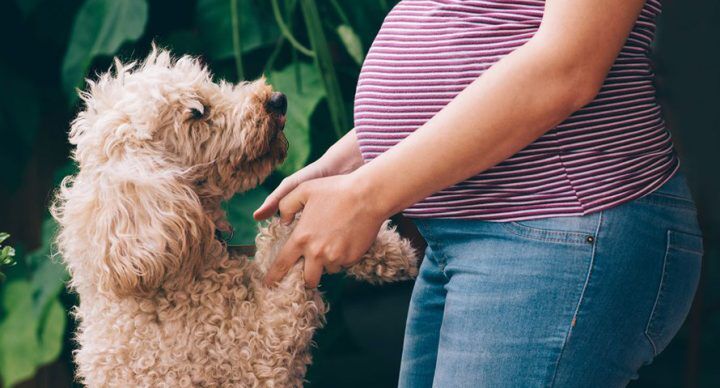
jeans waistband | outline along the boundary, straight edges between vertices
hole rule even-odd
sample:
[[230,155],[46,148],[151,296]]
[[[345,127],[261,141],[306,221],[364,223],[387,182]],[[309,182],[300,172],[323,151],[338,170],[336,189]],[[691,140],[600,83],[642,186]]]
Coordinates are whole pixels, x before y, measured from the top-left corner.
[[673,176],[661,186],[654,191],[655,193],[662,194],[666,194],[682,198],[688,199],[692,199],[692,195],[685,175],[681,170],[677,170]]

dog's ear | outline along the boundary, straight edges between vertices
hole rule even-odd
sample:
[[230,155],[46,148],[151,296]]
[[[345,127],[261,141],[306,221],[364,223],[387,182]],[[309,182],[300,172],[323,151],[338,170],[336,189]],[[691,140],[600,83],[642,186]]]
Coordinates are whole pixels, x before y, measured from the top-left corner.
[[122,296],[130,295],[143,296],[150,295],[161,286],[183,281],[197,273],[206,249],[215,242],[213,238],[214,227],[204,213],[199,199],[190,186],[184,183],[180,172],[158,168],[148,169],[155,162],[151,160],[135,160],[133,164],[123,163],[108,167],[99,173],[80,173],[71,184],[64,184],[54,208],[54,213],[61,226],[58,242],[73,277],[85,278],[100,291]]

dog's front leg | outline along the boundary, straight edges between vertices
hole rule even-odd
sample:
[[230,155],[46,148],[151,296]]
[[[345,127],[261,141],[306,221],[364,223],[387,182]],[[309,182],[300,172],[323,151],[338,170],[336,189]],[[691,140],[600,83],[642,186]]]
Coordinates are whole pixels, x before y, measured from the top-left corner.
[[303,273],[303,260],[299,261],[277,285],[271,288],[264,286],[262,278],[289,235],[291,228],[276,222],[272,222],[266,227],[262,227],[256,240],[257,251],[253,261],[259,270],[252,284],[257,301],[259,322],[256,345],[256,354],[254,358],[254,369],[259,380],[263,386],[302,387],[307,367],[311,361],[310,349],[315,329],[320,327],[325,323],[324,319],[327,307],[317,290],[305,288]]

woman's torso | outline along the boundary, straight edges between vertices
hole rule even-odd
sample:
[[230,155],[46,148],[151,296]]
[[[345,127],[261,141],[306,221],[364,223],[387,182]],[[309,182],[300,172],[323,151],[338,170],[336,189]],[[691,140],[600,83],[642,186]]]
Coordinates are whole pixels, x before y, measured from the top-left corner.
[[[468,218],[495,221],[507,221],[566,215],[583,215],[614,206],[648,194],[668,180],[678,170],[679,162],[655,96],[654,73],[649,55],[655,32],[655,19],[661,7],[659,0],[648,0],[596,99],[519,152],[488,170],[432,195],[405,210],[405,215],[418,218]],[[540,0],[403,0],[388,14],[364,62],[355,96],[355,128],[363,157],[367,162],[399,142],[427,121],[487,68],[529,40],[537,30],[542,19],[545,2]],[[522,106],[517,106],[517,114],[523,114]]]

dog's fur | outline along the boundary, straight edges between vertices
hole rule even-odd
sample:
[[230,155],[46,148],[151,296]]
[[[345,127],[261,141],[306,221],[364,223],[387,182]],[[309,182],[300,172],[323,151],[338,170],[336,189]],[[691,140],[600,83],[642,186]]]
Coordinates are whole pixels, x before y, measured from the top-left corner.
[[[296,265],[277,287],[269,289],[262,285],[263,275],[295,225],[285,226],[275,219],[259,229],[256,258],[231,254],[215,236],[217,231],[230,230],[220,205],[234,194],[257,186],[285,156],[287,148],[280,118],[265,109],[273,89],[262,80],[234,85],[224,82],[214,83],[208,70],[193,57],[172,58],[168,51],[154,49],[142,63],[116,63],[115,69],[88,83],[88,89],[80,94],[85,106],[71,125],[70,138],[80,172],[64,181],[51,209],[60,226],[57,244],[71,275],[71,285],[81,299],[74,313],[80,324],[76,336],[79,348],[75,353],[79,380],[90,386],[279,386],[301,386],[309,359],[314,330],[323,324],[326,307],[318,291],[304,287],[301,262]],[[385,223],[376,241],[360,263],[348,270],[354,277],[376,282],[406,279],[416,275],[415,256],[410,244]]]

